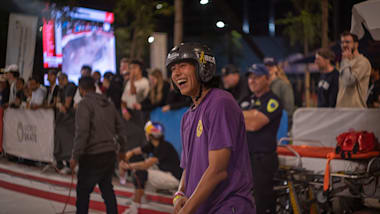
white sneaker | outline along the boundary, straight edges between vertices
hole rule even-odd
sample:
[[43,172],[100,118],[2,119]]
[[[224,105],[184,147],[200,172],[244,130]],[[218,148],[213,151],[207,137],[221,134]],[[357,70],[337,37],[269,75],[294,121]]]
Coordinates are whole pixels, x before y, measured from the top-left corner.
[[59,173],[63,174],[67,174],[68,175],[72,173],[72,170],[70,168],[66,167],[65,167],[59,171],[61,172]]
[[123,212],[122,214],[138,214],[138,209],[140,205],[137,203],[131,203],[130,207]]

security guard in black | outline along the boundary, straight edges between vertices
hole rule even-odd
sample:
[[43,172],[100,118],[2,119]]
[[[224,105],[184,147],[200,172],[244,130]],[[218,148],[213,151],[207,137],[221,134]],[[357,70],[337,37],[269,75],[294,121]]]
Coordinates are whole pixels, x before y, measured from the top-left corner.
[[269,90],[269,91],[259,97],[252,95],[243,100],[240,105],[243,111],[246,110],[250,110],[254,109],[264,114],[270,120],[267,124],[255,131],[247,131],[247,140],[249,148],[251,161],[253,179],[254,185],[253,189],[256,206],[256,213],[259,214],[276,213],[276,195],[274,191],[274,176],[278,168],[278,157],[276,152],[277,142],[277,132],[281,118],[283,109],[279,101],[278,97]]
[[276,151],[277,145],[277,132],[281,119],[283,108],[280,102],[278,97],[270,91],[258,98],[254,95],[249,96],[244,99],[240,104],[240,106],[243,111],[246,110],[256,109],[264,114],[269,118],[270,122],[259,130],[255,131],[247,131],[247,136],[250,153],[272,153]]

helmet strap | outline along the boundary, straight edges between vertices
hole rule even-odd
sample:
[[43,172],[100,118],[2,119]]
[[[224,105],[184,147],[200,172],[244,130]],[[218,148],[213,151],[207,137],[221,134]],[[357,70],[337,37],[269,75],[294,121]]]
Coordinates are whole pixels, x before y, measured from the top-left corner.
[[198,96],[195,98],[196,103],[200,98],[202,94],[202,92],[203,86],[202,88],[203,84],[200,84],[200,88]]

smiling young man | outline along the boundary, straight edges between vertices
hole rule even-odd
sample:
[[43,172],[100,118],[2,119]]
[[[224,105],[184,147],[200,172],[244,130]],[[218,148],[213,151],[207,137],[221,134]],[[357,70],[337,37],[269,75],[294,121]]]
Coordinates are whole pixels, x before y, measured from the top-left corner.
[[172,49],[168,55],[166,63],[168,70],[172,72],[171,78],[175,86],[183,95],[192,97],[193,105],[184,115],[181,122],[182,153],[181,158],[181,166],[184,170],[180,182],[179,188],[173,200],[175,213],[245,213],[256,213],[251,196],[252,180],[243,115],[232,95],[224,90],[213,88],[214,75],[216,67],[215,60],[208,47],[197,43],[182,43]]

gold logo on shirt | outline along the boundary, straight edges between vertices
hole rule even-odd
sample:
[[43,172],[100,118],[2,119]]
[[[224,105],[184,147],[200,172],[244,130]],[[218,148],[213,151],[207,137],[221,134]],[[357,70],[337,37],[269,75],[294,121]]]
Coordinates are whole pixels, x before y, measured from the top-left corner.
[[260,100],[256,100],[255,105],[257,106],[261,106],[261,104]]
[[197,127],[197,137],[200,137],[201,136],[203,131],[203,127],[202,120],[199,120]]

